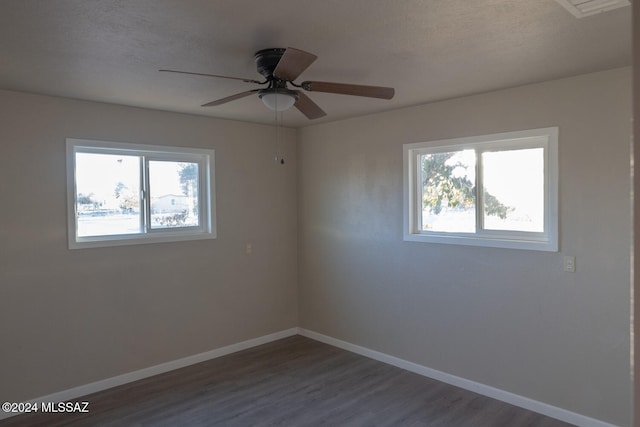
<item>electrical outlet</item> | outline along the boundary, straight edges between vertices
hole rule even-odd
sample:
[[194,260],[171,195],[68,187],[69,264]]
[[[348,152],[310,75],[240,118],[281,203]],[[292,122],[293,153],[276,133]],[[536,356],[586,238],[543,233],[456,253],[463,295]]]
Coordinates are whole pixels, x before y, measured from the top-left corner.
[[247,243],[245,247],[245,254],[250,255],[252,252],[252,243]]
[[575,256],[564,256],[564,262],[563,260],[564,267],[564,271],[567,272],[576,272]]

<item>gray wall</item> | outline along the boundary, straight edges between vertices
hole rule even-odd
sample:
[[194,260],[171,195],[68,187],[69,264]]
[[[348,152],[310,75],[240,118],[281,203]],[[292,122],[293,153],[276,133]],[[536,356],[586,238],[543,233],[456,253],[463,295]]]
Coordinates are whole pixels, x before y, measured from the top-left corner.
[[[625,68],[403,109],[375,115],[303,128],[299,136],[299,229],[300,325],[304,328],[618,425],[630,425],[629,327],[630,247],[630,165],[631,69]],[[402,144],[407,143],[529,129],[559,125],[560,253],[554,253],[407,242],[402,241]],[[576,273],[562,272],[562,255],[576,256]]]
[[[20,93],[0,91],[0,397],[13,401],[29,399],[297,326],[616,424],[630,424],[629,333],[630,206],[629,163],[631,70],[627,68],[419,106],[376,115],[283,132],[286,166],[274,164],[273,127]],[[402,143],[547,127],[560,127],[560,253],[553,253],[402,242]],[[218,236],[216,240],[76,250],[67,250],[64,142],[67,137],[216,149]],[[576,255],[577,273],[562,272],[562,255]],[[253,243],[253,255],[244,255],[245,243]]]
[[[297,260],[296,131],[288,129],[281,133],[287,162],[284,166],[274,163],[275,133],[273,127],[118,106],[0,91],[0,395],[3,400],[16,401],[34,398],[297,326]],[[75,250],[67,250],[65,171],[65,141],[67,137],[216,149],[217,239],[213,240]],[[253,254],[245,255],[245,243],[253,243]]]

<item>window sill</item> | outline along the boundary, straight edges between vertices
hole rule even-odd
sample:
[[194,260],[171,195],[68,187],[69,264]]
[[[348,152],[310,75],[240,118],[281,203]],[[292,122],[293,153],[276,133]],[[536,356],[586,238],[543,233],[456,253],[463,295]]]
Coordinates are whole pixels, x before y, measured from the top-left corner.
[[558,252],[558,243],[542,237],[538,238],[519,239],[511,237],[500,237],[496,236],[488,237],[458,235],[454,235],[433,233],[405,233],[403,240],[413,242],[461,245],[483,247],[529,250],[552,252]]

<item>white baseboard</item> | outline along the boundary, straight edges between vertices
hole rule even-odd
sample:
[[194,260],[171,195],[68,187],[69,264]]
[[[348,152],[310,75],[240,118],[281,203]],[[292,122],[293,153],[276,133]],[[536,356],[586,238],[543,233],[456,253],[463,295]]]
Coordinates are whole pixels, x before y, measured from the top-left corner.
[[[617,427],[611,424],[544,403],[496,388],[459,377],[373,350],[302,328],[292,328],[286,330],[248,340],[202,353],[171,361],[114,377],[83,385],[44,396],[29,400],[28,403],[53,402],[59,402],[68,401],[97,392],[142,379],[233,353],[297,334],[385,363],[452,385],[548,416],[582,427]],[[17,413],[7,413],[0,411],[0,420],[17,415]]]
[[[191,365],[223,356],[260,345],[280,339],[295,335],[299,332],[298,328],[293,328],[251,339],[238,343],[216,349],[142,369],[102,380],[61,391],[55,393],[29,400],[28,403],[53,402],[60,402],[67,401],[90,394],[163,373]],[[0,420],[11,417],[20,413],[7,413],[0,410]]]
[[511,404],[526,409],[581,427],[617,427],[611,424],[557,407],[515,394],[440,371],[357,345],[299,327],[298,333],[303,336],[382,362],[458,387]]

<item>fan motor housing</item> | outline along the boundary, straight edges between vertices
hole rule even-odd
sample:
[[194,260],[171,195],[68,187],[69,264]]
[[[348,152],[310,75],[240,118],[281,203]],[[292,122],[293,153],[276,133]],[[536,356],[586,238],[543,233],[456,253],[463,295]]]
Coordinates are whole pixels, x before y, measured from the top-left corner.
[[281,48],[270,48],[266,49],[262,49],[255,53],[254,57],[256,64],[258,73],[259,73],[267,79],[269,80],[273,79],[273,72],[285,51],[287,49]]

